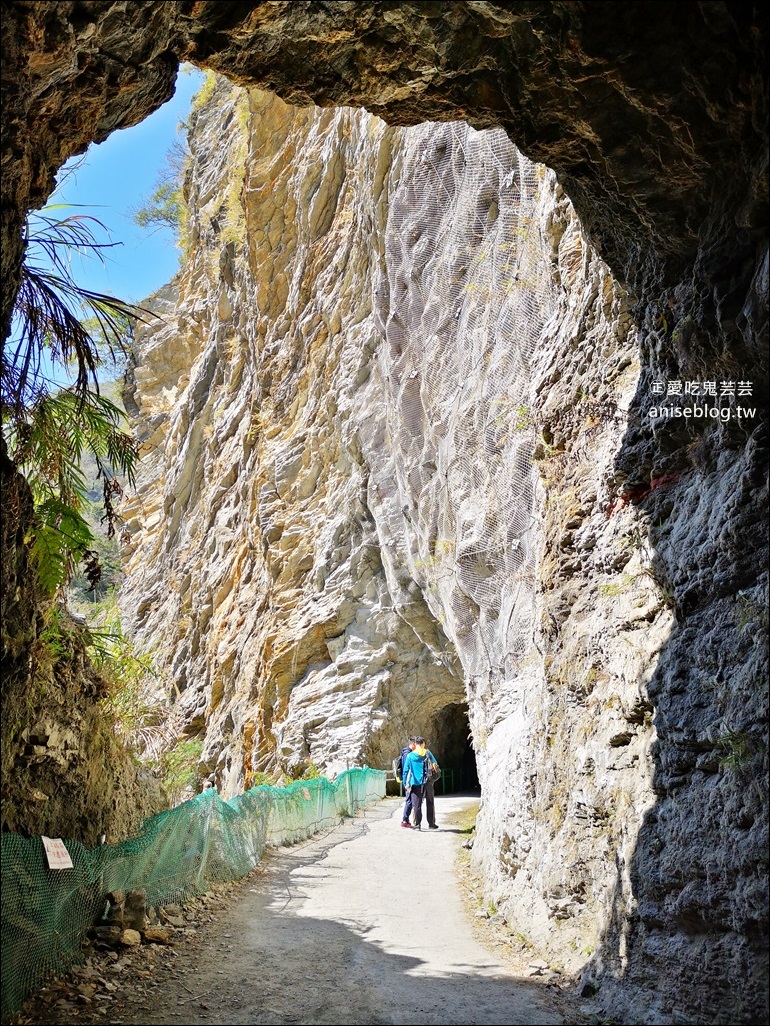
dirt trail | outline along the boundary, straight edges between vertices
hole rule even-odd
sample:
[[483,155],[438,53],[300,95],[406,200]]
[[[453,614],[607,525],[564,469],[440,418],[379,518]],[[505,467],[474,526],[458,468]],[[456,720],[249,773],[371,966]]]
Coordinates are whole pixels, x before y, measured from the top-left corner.
[[233,891],[228,909],[176,949],[154,949],[153,968],[120,992],[98,1018],[88,1014],[88,1020],[139,1026],[158,1024],[302,1024],[445,1024],[492,1024],[496,1026],[568,1023],[551,992],[480,943],[457,880],[457,854],[466,835],[452,823],[452,816],[474,804],[472,797],[437,797],[438,830],[406,831],[399,827],[401,803],[388,798],[328,833],[270,855],[261,867]]

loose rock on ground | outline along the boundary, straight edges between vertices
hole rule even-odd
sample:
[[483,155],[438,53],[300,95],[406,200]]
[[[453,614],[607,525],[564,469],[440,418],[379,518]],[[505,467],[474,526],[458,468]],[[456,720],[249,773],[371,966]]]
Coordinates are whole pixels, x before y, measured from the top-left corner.
[[33,996],[12,1022],[19,1024],[108,1024],[118,1026],[161,1024],[380,1024],[414,1020],[429,1024],[538,1024],[558,1026],[591,1021],[568,990],[572,983],[513,935],[502,914],[484,904],[481,887],[470,871],[466,849],[475,801],[451,796],[436,801],[442,830],[404,833],[398,829],[401,802],[387,799],[331,831],[289,848],[271,851],[246,879],[222,886],[176,910],[165,906],[163,917],[179,921],[172,944],[143,943],[114,950],[89,946],[84,963]]

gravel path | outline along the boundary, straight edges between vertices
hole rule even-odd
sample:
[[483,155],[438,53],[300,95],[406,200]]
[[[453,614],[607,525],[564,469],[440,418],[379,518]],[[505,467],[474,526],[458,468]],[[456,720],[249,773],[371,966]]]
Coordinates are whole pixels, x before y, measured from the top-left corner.
[[401,803],[388,798],[328,833],[271,854],[252,875],[229,891],[227,906],[176,948],[149,947],[130,965],[104,1007],[88,1007],[65,1020],[43,1016],[22,1018],[22,1022],[101,1022],[140,1026],[159,1024],[302,1024],[356,1024],[492,1024],[496,1026],[568,1023],[550,990],[525,976],[527,970],[482,944],[457,879],[457,855],[467,834],[451,821],[476,803],[471,797],[437,797],[438,830],[407,831],[399,828]]

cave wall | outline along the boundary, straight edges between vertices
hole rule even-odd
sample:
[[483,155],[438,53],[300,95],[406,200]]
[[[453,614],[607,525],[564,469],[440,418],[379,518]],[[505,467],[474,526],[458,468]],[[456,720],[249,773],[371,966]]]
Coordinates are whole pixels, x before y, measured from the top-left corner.
[[735,254],[750,260],[757,230],[765,226],[766,21],[757,4],[651,2],[531,3],[310,3],[132,2],[6,2],[2,3],[4,80],[4,193],[9,223],[5,270],[14,268],[19,211],[42,203],[52,188],[54,172],[64,159],[115,129],[135,122],[170,96],[177,60],[185,59],[273,91],[292,104],[359,104],[393,124],[414,124],[426,120],[464,120],[478,128],[501,125],[527,156],[556,170],[585,227],[621,280],[641,288],[677,280],[698,254],[715,249],[714,260],[702,261],[702,273],[719,277]]
[[[409,574],[383,556],[378,520],[393,525],[394,511],[368,486],[372,469],[349,438],[337,476],[351,484],[345,493],[356,581],[367,581],[356,608],[368,610],[364,632],[320,616],[298,655],[291,607],[254,660],[292,681],[297,657],[333,661],[364,639],[351,662],[354,673],[372,656],[373,676],[384,682],[400,611],[388,606],[412,579],[406,619],[436,626],[399,668],[427,672],[438,693],[468,687],[485,795],[476,856],[483,865],[491,898],[566,967],[584,966],[605,1007],[629,1021],[753,1021],[764,1012],[767,905],[761,852],[766,841],[766,439],[767,331],[765,26],[753,4],[3,4],[3,279],[6,324],[20,255],[19,227],[28,206],[42,203],[65,156],[141,117],[169,94],[177,57],[185,57],[294,100],[361,103],[391,124],[463,119],[478,128],[501,125],[529,157],[545,160],[573,202],[591,244],[576,263],[602,278],[600,254],[628,293],[611,319],[596,295],[577,331],[532,355],[532,408],[538,411],[532,511],[543,513],[540,535],[530,538],[540,583],[520,606],[536,648],[529,665],[486,676],[473,661],[474,631],[450,638],[463,615],[436,569],[418,467],[398,479],[410,517],[396,548]],[[650,417],[656,381],[752,381],[756,418],[698,422]],[[253,682],[245,683],[258,714],[240,744],[268,725],[284,760],[303,750],[294,723],[307,723],[303,688],[260,704]],[[165,409],[177,441],[213,381],[224,390],[256,368],[229,359],[237,349],[225,332],[197,375],[197,396]],[[335,551],[318,522],[287,538],[281,502],[268,490],[260,511],[285,541],[268,594],[299,568],[309,549]],[[296,410],[296,437],[338,417],[329,402],[346,374],[353,381],[362,368],[348,367],[319,397],[318,409]],[[191,368],[216,334],[209,310],[189,308],[180,335],[190,347]],[[299,335],[286,353],[260,353],[287,382],[286,395],[303,393]],[[286,487],[299,490],[311,455],[274,440],[273,465],[294,468]],[[268,571],[223,519],[213,542],[243,544],[241,565],[257,575]],[[339,750],[367,744],[355,719],[337,724]],[[609,325],[626,305],[634,329],[591,334],[595,321]],[[182,573],[170,596],[156,595],[151,607],[181,601],[191,585]],[[393,411],[407,394],[383,384],[383,362],[370,361]],[[402,281],[410,314],[423,324],[415,283]],[[381,295],[371,300],[387,341],[388,310]],[[227,244],[219,247],[222,279],[236,270]],[[276,705],[286,712],[285,733],[263,719]],[[240,439],[236,405],[222,460]],[[395,421],[359,426],[360,440],[381,427],[392,439]],[[258,610],[233,608],[245,636]],[[154,516],[173,524],[183,493]],[[372,203],[370,237],[391,200]],[[368,716],[387,691],[362,692]],[[188,711],[205,724],[208,699]],[[377,258],[397,263],[397,240]],[[240,656],[224,644],[224,666]]]

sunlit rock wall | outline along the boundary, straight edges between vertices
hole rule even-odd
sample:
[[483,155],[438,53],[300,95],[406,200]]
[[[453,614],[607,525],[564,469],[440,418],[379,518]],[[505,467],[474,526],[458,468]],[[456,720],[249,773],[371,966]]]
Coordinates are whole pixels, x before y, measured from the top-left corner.
[[152,647],[172,679],[189,728],[206,734],[205,757],[230,793],[249,783],[252,773],[267,769],[301,770],[310,762],[333,770],[363,759],[386,765],[408,729],[427,728],[433,708],[464,697],[462,669],[416,584],[407,599],[391,591],[376,522],[367,503],[370,473],[358,426],[368,416],[386,413],[372,377],[378,338],[373,316],[374,282],[380,274],[395,134],[366,113],[292,110],[267,94],[239,92],[221,84],[213,102],[195,115],[191,203],[194,211],[188,260],[178,282],[179,302],[141,340],[136,357],[134,394],[152,455],[144,464],[144,482],[128,514],[134,540],[123,602],[138,636]]
[[[642,516],[629,504],[617,510],[614,460],[639,375],[626,300],[583,238],[570,205],[550,173],[524,159],[500,130],[480,133],[460,124],[393,129],[364,112],[288,108],[271,95],[220,84],[191,120],[190,247],[174,289],[155,298],[161,319],[139,333],[130,389],[146,453],[138,493],[124,512],[131,537],[122,603],[130,630],[171,680],[179,719],[205,739],[204,758],[228,794],[248,785],[256,772],[278,768],[297,774],[311,762],[332,773],[351,761],[387,766],[408,730],[431,732],[443,707],[467,701],[484,798],[477,854],[499,906],[515,908],[520,929],[574,967],[595,944],[615,888],[617,859],[630,858],[641,815],[653,800],[648,748],[654,736],[645,684],[673,617],[649,566]],[[557,756],[578,737],[579,749],[567,764]]]

